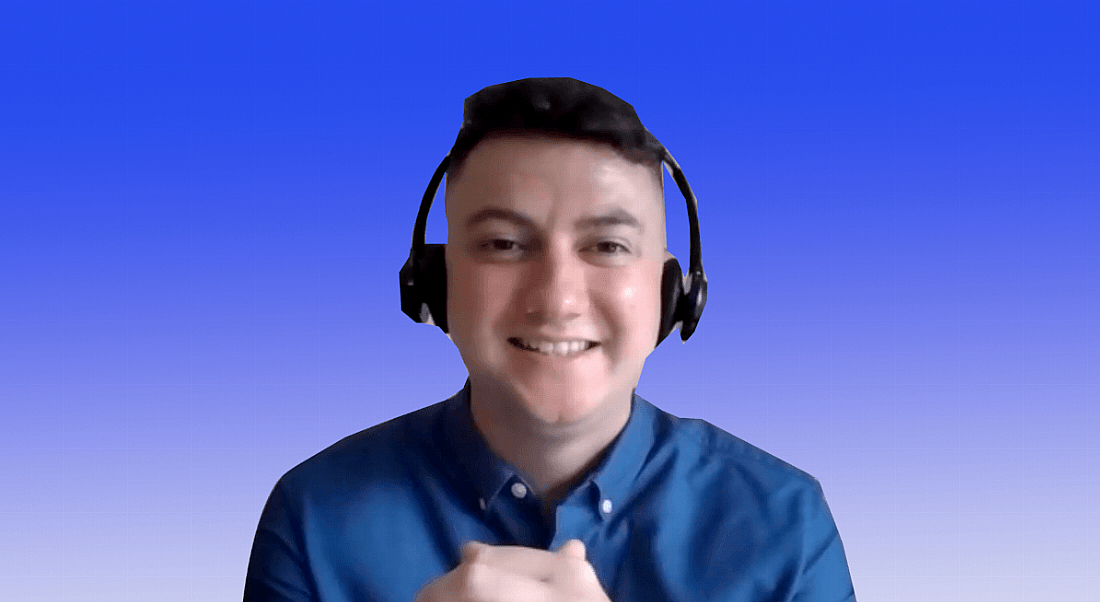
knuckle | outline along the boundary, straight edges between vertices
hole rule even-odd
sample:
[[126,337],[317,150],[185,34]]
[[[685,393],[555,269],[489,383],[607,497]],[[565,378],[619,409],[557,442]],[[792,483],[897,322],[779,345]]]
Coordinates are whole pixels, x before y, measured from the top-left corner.
[[579,574],[584,572],[590,568],[589,563],[585,559],[574,557],[568,558],[570,571],[574,573]]
[[484,562],[492,548],[485,546],[472,546],[468,549],[467,562],[474,563]]
[[587,560],[579,558],[572,558],[570,564],[570,570],[575,579],[578,579],[582,581],[591,581],[596,580],[596,574],[594,568]]
[[456,586],[458,598],[463,601],[471,601],[478,600],[481,592],[485,591],[486,585],[490,578],[490,570],[488,566],[482,562],[469,562],[462,565],[456,573],[457,581]]
[[554,570],[554,581],[559,583],[570,584],[576,584],[584,581],[587,577],[586,572],[590,570],[590,566],[585,560],[574,557],[568,557],[562,559],[560,563],[556,564]]

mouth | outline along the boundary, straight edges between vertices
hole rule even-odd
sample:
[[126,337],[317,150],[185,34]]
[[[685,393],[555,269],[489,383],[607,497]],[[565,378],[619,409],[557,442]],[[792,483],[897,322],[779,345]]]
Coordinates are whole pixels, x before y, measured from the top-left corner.
[[598,346],[599,343],[591,341],[579,341],[571,343],[553,345],[549,343],[545,343],[536,347],[518,338],[514,337],[508,339],[509,344],[519,349],[545,356],[567,357],[579,355],[585,353]]

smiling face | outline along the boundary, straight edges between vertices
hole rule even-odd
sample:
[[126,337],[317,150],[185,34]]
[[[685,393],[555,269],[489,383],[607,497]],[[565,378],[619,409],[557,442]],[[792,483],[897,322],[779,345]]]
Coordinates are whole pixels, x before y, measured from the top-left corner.
[[662,192],[648,168],[625,160],[610,146],[594,142],[544,137],[497,136],[484,139],[470,153],[459,178],[446,184],[448,239],[446,247],[449,331],[469,372],[475,404],[506,423],[553,427],[585,425],[628,413],[632,390],[637,386],[645,360],[655,346],[659,324],[661,274],[666,256]]

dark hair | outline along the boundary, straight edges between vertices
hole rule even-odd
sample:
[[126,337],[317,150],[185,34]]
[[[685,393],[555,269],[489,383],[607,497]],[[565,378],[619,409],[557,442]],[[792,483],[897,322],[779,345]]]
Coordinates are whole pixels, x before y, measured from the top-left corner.
[[446,174],[449,182],[459,178],[470,152],[482,139],[503,135],[538,136],[600,142],[611,145],[625,160],[649,167],[663,195],[662,163],[665,153],[664,147],[642,124],[632,106],[604,89],[572,78],[528,78],[487,87],[465,99],[463,124],[450,153],[450,161]]

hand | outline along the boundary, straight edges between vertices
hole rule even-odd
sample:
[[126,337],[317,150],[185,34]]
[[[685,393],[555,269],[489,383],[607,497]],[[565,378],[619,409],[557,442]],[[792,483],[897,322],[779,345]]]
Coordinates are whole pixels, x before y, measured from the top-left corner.
[[556,552],[552,552],[519,546],[494,546],[474,541],[469,542],[463,547],[461,563],[455,569],[430,583],[418,593],[415,602],[611,602],[603,591],[593,567],[585,560],[586,552],[582,541],[574,539],[568,541]]

